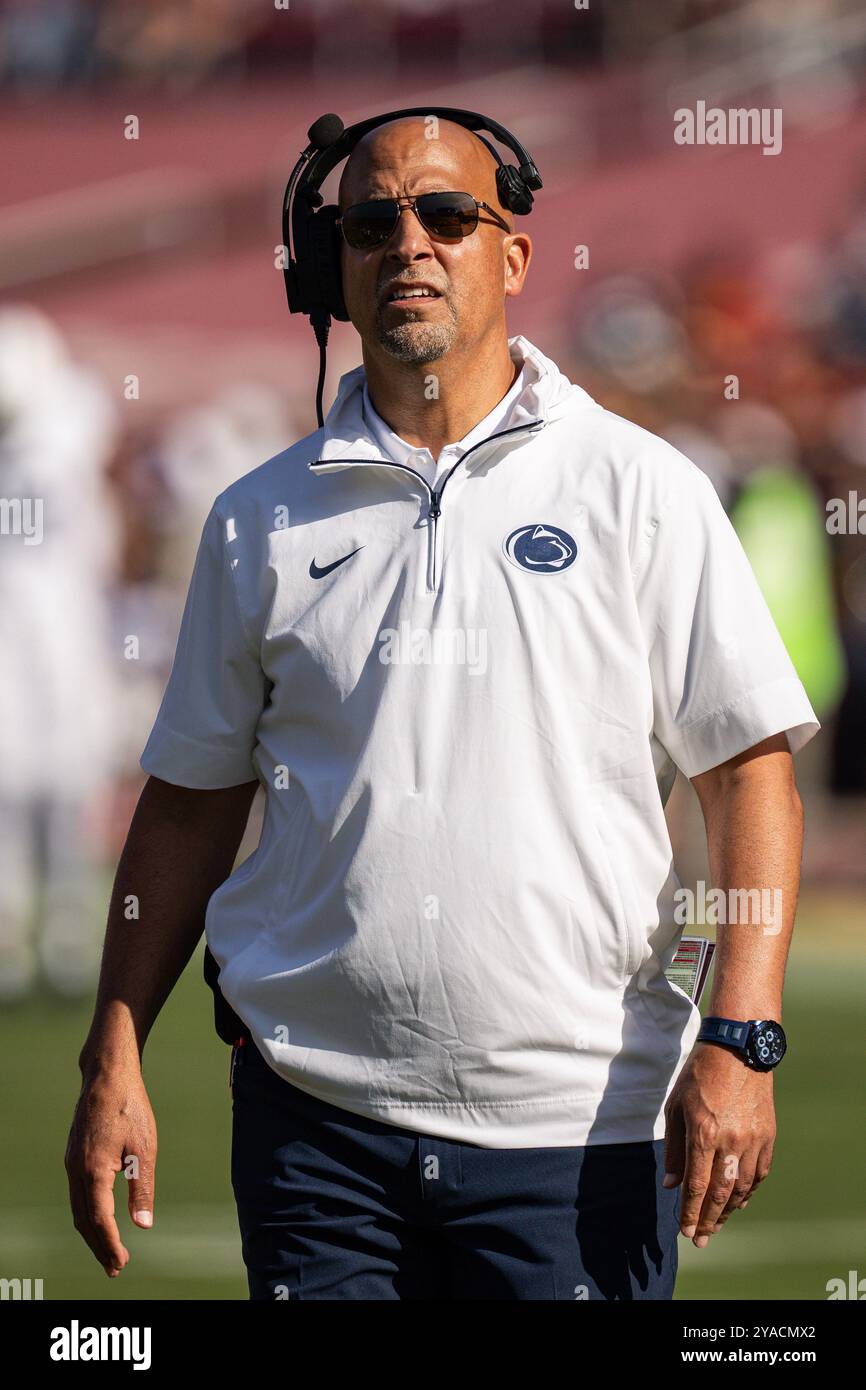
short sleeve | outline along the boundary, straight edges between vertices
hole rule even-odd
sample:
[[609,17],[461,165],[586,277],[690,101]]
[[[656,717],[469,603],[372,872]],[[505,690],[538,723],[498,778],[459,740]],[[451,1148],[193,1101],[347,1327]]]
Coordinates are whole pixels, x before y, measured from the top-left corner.
[[144,771],[176,785],[202,789],[215,789],[257,780],[253,758],[258,722],[266,702],[266,680],[258,655],[244,627],[226,545],[225,523],[214,507],[205,522],[184,609],[174,660],[162,703],[139,763]]
[[785,731],[792,754],[804,746],[821,728],[774,622],[741,543],[707,475],[678,453],[672,453],[671,474],[661,504],[644,510],[638,529],[639,541],[633,570],[636,598],[648,656],[653,694],[653,732],[674,762],[690,778],[724,762],[773,735]]

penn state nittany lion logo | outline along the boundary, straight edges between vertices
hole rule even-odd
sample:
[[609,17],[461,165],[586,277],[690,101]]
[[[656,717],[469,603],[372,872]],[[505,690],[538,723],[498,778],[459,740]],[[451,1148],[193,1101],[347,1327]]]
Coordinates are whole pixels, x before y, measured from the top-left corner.
[[538,574],[560,573],[571,565],[579,554],[578,545],[570,534],[560,528],[549,524],[535,523],[520,527],[511,533],[503,543],[503,550],[509,561],[523,570]]

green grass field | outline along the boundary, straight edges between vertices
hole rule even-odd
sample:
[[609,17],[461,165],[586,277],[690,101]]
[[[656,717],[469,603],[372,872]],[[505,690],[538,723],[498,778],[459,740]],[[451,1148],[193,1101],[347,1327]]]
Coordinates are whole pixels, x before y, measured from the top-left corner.
[[[90,1006],[64,1004],[46,996],[5,1011],[0,1019],[0,1067],[5,1119],[0,1136],[0,1276],[43,1278],[46,1299],[246,1299],[247,1292],[229,1176],[231,1106],[228,1085],[228,1050],[212,1032],[210,1000],[197,953],[157,1024],[145,1054],[145,1076],[160,1131],[155,1224],[150,1232],[137,1231],[127,1217],[122,1179],[117,1179],[116,1202],[131,1261],[119,1279],[109,1282],[72,1227],[63,1164],[66,1137],[78,1089],[77,1055],[89,1024]],[[681,1240],[679,1299],[825,1299],[827,1279],[866,1269],[866,1197],[863,1192],[863,1001],[866,996],[866,958],[861,937],[866,908],[862,900],[804,897],[786,987],[785,1022],[792,1045],[776,1081],[779,1135],[773,1172],[746,1212],[737,1214],[703,1252]]]

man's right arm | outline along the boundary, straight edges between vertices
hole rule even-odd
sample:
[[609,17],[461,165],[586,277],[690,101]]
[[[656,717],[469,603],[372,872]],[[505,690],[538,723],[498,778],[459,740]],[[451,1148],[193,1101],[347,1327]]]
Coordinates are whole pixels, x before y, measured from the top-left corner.
[[93,1021],[79,1058],[83,1083],[68,1142],[66,1162],[74,1224],[110,1277],[115,1277],[129,1259],[115,1220],[113,1184],[126,1159],[135,1157],[138,1176],[129,1179],[128,1206],[137,1226],[148,1227],[152,1220],[157,1131],[140,1070],[144,1044],[157,1015],[188,962],[202,934],[208,900],[232,870],[258,782],[207,790],[180,787],[151,776],[142,791],[119,864],[112,894]]

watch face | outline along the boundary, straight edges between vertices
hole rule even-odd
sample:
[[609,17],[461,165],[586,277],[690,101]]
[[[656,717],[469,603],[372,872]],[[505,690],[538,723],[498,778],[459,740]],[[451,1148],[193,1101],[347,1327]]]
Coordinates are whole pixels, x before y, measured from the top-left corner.
[[762,1067],[768,1069],[774,1067],[780,1062],[786,1051],[786,1038],[780,1023],[770,1020],[757,1022],[753,1025],[748,1044],[748,1050],[752,1060]]

